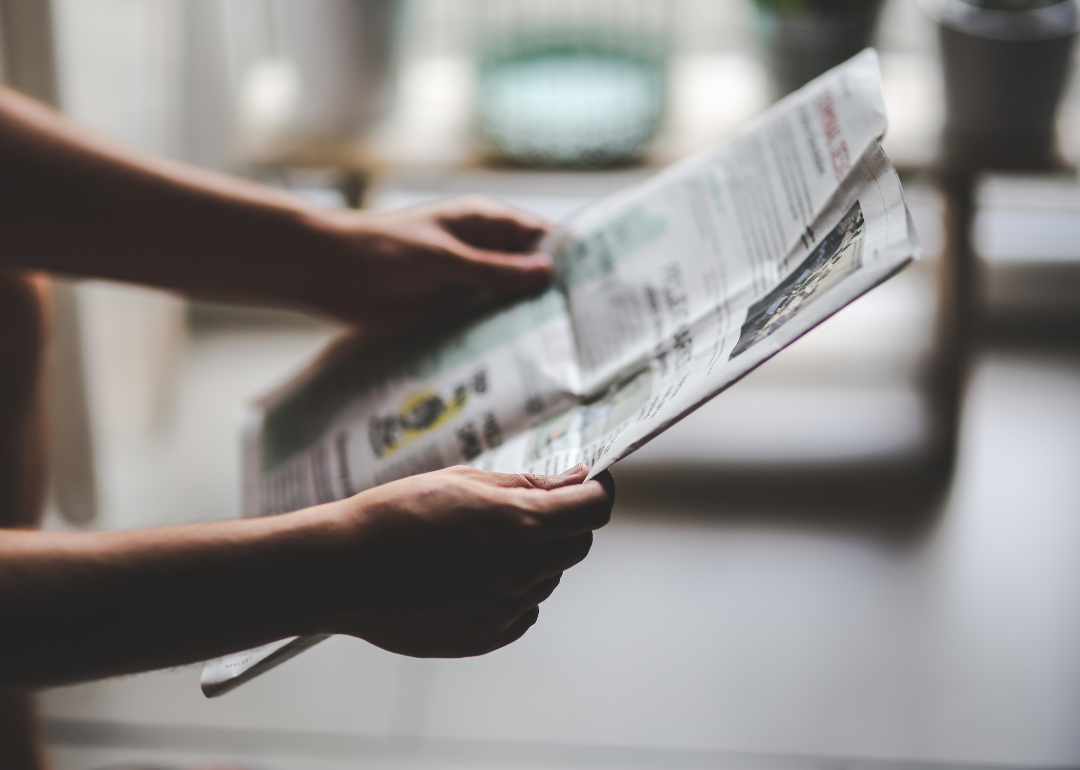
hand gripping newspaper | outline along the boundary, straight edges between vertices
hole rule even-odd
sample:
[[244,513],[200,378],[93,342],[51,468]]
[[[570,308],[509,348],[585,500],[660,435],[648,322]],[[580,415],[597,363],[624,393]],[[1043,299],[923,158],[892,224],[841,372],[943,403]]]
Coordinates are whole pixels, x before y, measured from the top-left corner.
[[[899,271],[919,255],[919,245],[896,173],[878,143],[886,128],[877,55],[869,49],[776,104],[735,140],[677,163],[647,181],[593,204],[563,223],[545,244],[557,264],[554,288],[457,328],[423,332],[373,347],[331,352],[250,409],[244,433],[245,515],[275,514],[338,499],[395,479],[462,463],[493,471],[556,474],[582,461],[591,468],[590,478],[619,461],[686,416],[850,302]],[[317,636],[292,638],[206,663],[201,680],[205,695],[219,695],[324,639]]]

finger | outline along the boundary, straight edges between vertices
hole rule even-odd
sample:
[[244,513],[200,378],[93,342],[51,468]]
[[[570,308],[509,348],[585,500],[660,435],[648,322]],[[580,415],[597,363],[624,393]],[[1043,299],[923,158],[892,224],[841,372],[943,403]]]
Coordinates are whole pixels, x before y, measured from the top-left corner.
[[500,574],[496,579],[497,590],[503,596],[513,601],[529,596],[541,586],[584,560],[590,552],[593,541],[592,531],[547,543],[525,552],[517,551],[512,556],[501,560],[493,569]]
[[508,253],[482,249],[457,240],[448,238],[442,245],[452,258],[438,260],[432,263],[431,269],[439,271],[441,278],[462,287],[481,291],[502,290],[523,290],[544,285],[550,278],[554,263],[550,255],[542,252],[520,253]]
[[537,520],[541,539],[548,541],[559,540],[599,529],[609,522],[614,499],[613,485],[605,485],[596,480],[591,480],[578,485],[566,486],[551,490],[537,491],[527,494],[525,490],[506,490],[511,494],[521,499],[519,506],[531,509]]
[[539,614],[539,605],[531,609],[526,613],[492,644],[488,645],[484,653],[476,653],[479,654],[484,654],[506,646],[518,640],[537,622]]
[[549,231],[549,227],[544,223],[527,223],[514,214],[502,214],[494,215],[473,212],[460,216],[441,216],[438,220],[443,229],[464,243],[481,249],[509,253],[527,253],[533,251]]
[[598,481],[605,490],[613,505],[615,499],[615,482],[610,470],[605,470],[595,476],[593,480]]
[[543,550],[543,564],[540,576],[546,578],[552,575],[560,574],[576,565],[585,559],[590,551],[593,543],[593,535],[591,531],[583,534],[546,544]]
[[561,582],[562,574],[562,570],[537,584],[522,596],[519,605],[522,611],[542,603],[550,597]]
[[588,475],[589,469],[585,464],[580,463],[556,475],[523,474],[534,488],[549,490],[582,483]]
[[578,464],[558,475],[554,476],[531,474],[513,474],[484,471],[466,466],[458,466],[452,470],[464,473],[475,479],[494,486],[504,488],[553,489],[565,486],[580,484],[588,474],[588,465]]
[[489,610],[485,615],[485,620],[482,624],[482,632],[488,636],[500,635],[515,624],[521,617],[528,613],[535,607],[548,599],[558,586],[561,580],[562,573],[558,572],[533,585],[523,593],[505,600],[494,610]]
[[[539,615],[539,606],[532,606],[503,632],[479,637],[472,636],[462,637],[456,634],[447,635],[440,633],[431,634],[432,638],[428,644],[414,651],[404,653],[422,657],[457,658],[480,656],[506,646],[521,638],[537,620]],[[401,645],[387,645],[374,641],[378,646],[395,651],[401,649]]]
[[508,508],[527,512],[535,525],[530,536],[543,541],[559,540],[599,529],[609,522],[614,499],[614,483],[609,473],[605,472],[598,475],[597,479],[582,483],[575,483],[587,469],[576,467],[567,472],[566,483],[553,489],[540,486],[555,477],[538,476],[527,474],[505,474],[478,470],[466,467],[456,467],[440,472],[460,474],[499,489],[493,489],[494,499]]
[[552,223],[533,213],[493,200],[477,196],[471,196],[450,201],[442,205],[437,213],[437,219],[444,228],[465,243],[485,249],[512,252],[526,252],[534,250],[539,240],[553,228]]

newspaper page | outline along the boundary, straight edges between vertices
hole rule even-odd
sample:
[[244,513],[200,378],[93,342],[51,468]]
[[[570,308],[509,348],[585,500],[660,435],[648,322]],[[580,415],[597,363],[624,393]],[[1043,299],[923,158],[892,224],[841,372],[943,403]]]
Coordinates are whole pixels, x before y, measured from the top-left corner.
[[256,405],[247,416],[244,439],[245,515],[277,514],[343,498],[385,482],[457,464],[473,464],[481,454],[549,416],[576,404],[581,392],[567,298],[556,288],[459,330],[430,330],[403,340],[391,340],[373,349],[332,351],[298,379]]
[[[372,349],[333,352],[252,409],[245,430],[245,514],[262,516],[338,499],[387,481],[459,463],[496,471],[554,474],[583,461],[595,476],[694,410],[831,315],[917,258],[919,247],[897,175],[878,144],[887,127],[876,52],[869,49],[776,104],[733,142],[684,160],[647,181],[588,207],[560,227],[546,245],[556,258],[557,285],[545,293],[455,330],[426,332]],[[321,640],[305,636],[209,662],[203,672],[203,693],[217,696]]]

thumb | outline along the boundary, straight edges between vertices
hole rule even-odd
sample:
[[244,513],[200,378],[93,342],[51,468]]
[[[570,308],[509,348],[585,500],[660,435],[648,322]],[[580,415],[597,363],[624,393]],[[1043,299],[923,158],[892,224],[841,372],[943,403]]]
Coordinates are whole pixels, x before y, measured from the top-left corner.
[[460,467],[454,470],[459,473],[464,473],[470,477],[496,487],[549,490],[582,484],[588,474],[590,468],[583,464],[578,464],[558,475],[518,474],[512,474],[487,471],[465,467]]
[[580,463],[557,475],[544,475],[524,474],[525,478],[536,488],[549,490],[582,483],[585,479],[589,472],[589,467],[584,464]]

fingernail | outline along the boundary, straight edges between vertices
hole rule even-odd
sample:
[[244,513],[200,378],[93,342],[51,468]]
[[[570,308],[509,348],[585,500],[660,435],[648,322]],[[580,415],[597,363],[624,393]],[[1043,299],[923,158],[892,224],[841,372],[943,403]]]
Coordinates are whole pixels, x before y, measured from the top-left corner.
[[558,477],[568,477],[576,475],[582,471],[580,470],[587,470],[587,466],[581,463],[579,463],[568,469],[559,474],[558,473]]

